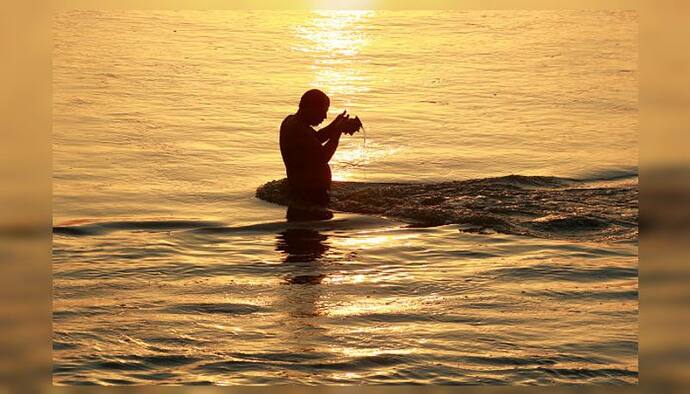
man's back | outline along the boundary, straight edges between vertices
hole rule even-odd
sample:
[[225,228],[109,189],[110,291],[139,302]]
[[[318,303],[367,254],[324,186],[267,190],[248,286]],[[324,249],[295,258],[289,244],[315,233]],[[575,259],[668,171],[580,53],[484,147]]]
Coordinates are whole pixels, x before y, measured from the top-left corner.
[[330,187],[331,179],[331,172],[324,153],[324,149],[315,132],[311,127],[303,122],[295,115],[289,115],[283,121],[280,128],[280,145],[281,153],[286,169],[289,185],[294,196],[312,202],[321,203],[327,200],[327,191]]

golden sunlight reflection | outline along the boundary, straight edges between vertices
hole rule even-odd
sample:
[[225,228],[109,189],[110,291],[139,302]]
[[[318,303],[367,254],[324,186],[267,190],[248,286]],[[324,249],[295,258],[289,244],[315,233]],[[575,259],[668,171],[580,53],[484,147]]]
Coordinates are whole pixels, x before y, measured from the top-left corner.
[[339,246],[349,248],[383,246],[389,244],[404,245],[406,240],[419,237],[419,234],[402,234],[400,235],[390,235],[370,236],[359,238],[351,237],[353,238],[348,238],[332,239],[333,244]]
[[366,348],[344,347],[338,348],[332,348],[333,351],[336,351],[346,356],[351,357],[366,357],[377,356],[385,354],[410,354],[416,351],[412,348],[404,349],[395,348],[397,349]]
[[307,24],[297,27],[297,35],[306,41],[305,45],[295,48],[307,52],[313,52],[333,58],[345,56],[352,56],[357,54],[361,46],[365,43],[366,39],[361,30],[367,18],[373,15],[373,11],[340,11],[335,10],[331,11],[315,11]]
[[[329,120],[333,118],[345,108],[353,115],[362,115],[352,111],[358,105],[358,96],[370,91],[371,80],[364,67],[366,62],[361,53],[364,47],[370,44],[371,38],[365,30],[374,15],[374,11],[350,10],[313,11],[304,23],[296,28],[297,43],[292,49],[303,53],[312,60],[313,79],[310,86],[324,91],[332,97],[332,103],[329,113]],[[374,143],[365,148],[363,138],[347,138],[342,144],[332,161],[333,173],[333,180],[344,181],[365,176],[362,168],[371,161],[392,154],[391,148],[377,149]]]
[[[310,86],[317,88],[322,88],[330,94],[336,96],[338,101],[343,102],[346,106],[353,104],[347,95],[366,92],[370,89],[364,84],[365,80],[360,71],[354,68],[342,69],[330,65],[326,66],[315,65],[311,67],[316,70],[314,82]],[[329,112],[334,113],[339,112],[334,108]],[[339,95],[342,97],[337,97]]]
[[323,280],[324,284],[334,285],[351,284],[374,283],[397,281],[403,281],[411,276],[407,274],[398,272],[396,273],[386,273],[364,272],[366,273],[351,275],[353,274],[335,273],[328,276]]
[[390,314],[403,313],[407,311],[412,311],[419,310],[426,305],[439,302],[443,297],[433,295],[432,296],[422,297],[418,299],[411,299],[394,297],[390,298],[361,298],[355,301],[347,303],[340,303],[324,310],[324,315],[335,317],[354,316],[369,314]]
[[313,57],[314,81],[311,83],[312,87],[321,89],[330,95],[339,96],[335,99],[348,105],[352,103],[350,95],[365,92],[369,90],[366,79],[358,65],[362,61],[358,57],[361,50],[368,42],[368,38],[363,31],[368,19],[373,15],[373,11],[349,10],[332,10],[330,11],[316,11],[312,13],[307,21],[296,29],[296,33],[299,43],[293,48]]
[[385,157],[391,156],[397,153],[400,148],[394,147],[384,147],[374,141],[367,140],[365,145],[362,137],[358,137],[356,133],[354,137],[341,141],[342,145],[335,154],[332,161],[333,177],[332,179],[336,181],[345,181],[366,178],[366,173],[365,166],[373,162],[376,162]]

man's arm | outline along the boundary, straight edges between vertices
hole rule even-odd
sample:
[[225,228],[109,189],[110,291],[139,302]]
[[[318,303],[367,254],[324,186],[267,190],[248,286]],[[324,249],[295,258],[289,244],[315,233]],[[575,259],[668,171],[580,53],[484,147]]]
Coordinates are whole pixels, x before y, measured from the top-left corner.
[[[322,128],[316,132],[317,139],[322,143],[327,141],[337,136],[339,138],[346,120],[347,118],[346,111],[344,111],[335,118],[329,125]],[[336,144],[337,147],[337,141]]]
[[333,135],[329,138],[327,143],[323,147],[323,158],[326,165],[330,161],[334,154],[338,146],[340,137],[342,133],[339,131],[333,131],[332,133]]
[[322,143],[327,141],[333,138],[337,135],[341,134],[339,132],[333,123],[331,123],[331,124],[327,126],[322,128],[316,132],[317,139]]

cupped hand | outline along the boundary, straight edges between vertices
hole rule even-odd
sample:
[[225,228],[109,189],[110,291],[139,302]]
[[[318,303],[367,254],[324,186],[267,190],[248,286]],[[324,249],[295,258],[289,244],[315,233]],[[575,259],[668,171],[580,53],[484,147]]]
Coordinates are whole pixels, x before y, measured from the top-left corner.
[[347,115],[347,111],[345,110],[337,116],[329,125],[329,127],[331,127],[335,128],[339,132],[343,132],[346,124],[349,119],[349,115]]

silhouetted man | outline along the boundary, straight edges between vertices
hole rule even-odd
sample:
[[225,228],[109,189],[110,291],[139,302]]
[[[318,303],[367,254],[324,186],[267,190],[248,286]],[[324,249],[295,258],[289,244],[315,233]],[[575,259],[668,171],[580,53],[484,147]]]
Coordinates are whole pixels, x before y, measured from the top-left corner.
[[[283,121],[280,128],[280,145],[281,153],[286,169],[292,203],[288,210],[288,219],[298,219],[300,215],[304,219],[328,219],[333,215],[325,209],[329,202],[329,192],[331,184],[331,171],[328,163],[333,156],[338,146],[342,132],[354,132],[351,120],[345,111],[337,116],[335,120],[325,127],[317,131],[311,127],[319,125],[326,118],[330,103],[328,96],[320,90],[312,89],[302,95],[297,113],[287,116]],[[307,212],[302,208],[295,207],[313,206],[322,207],[320,211],[311,209]]]

